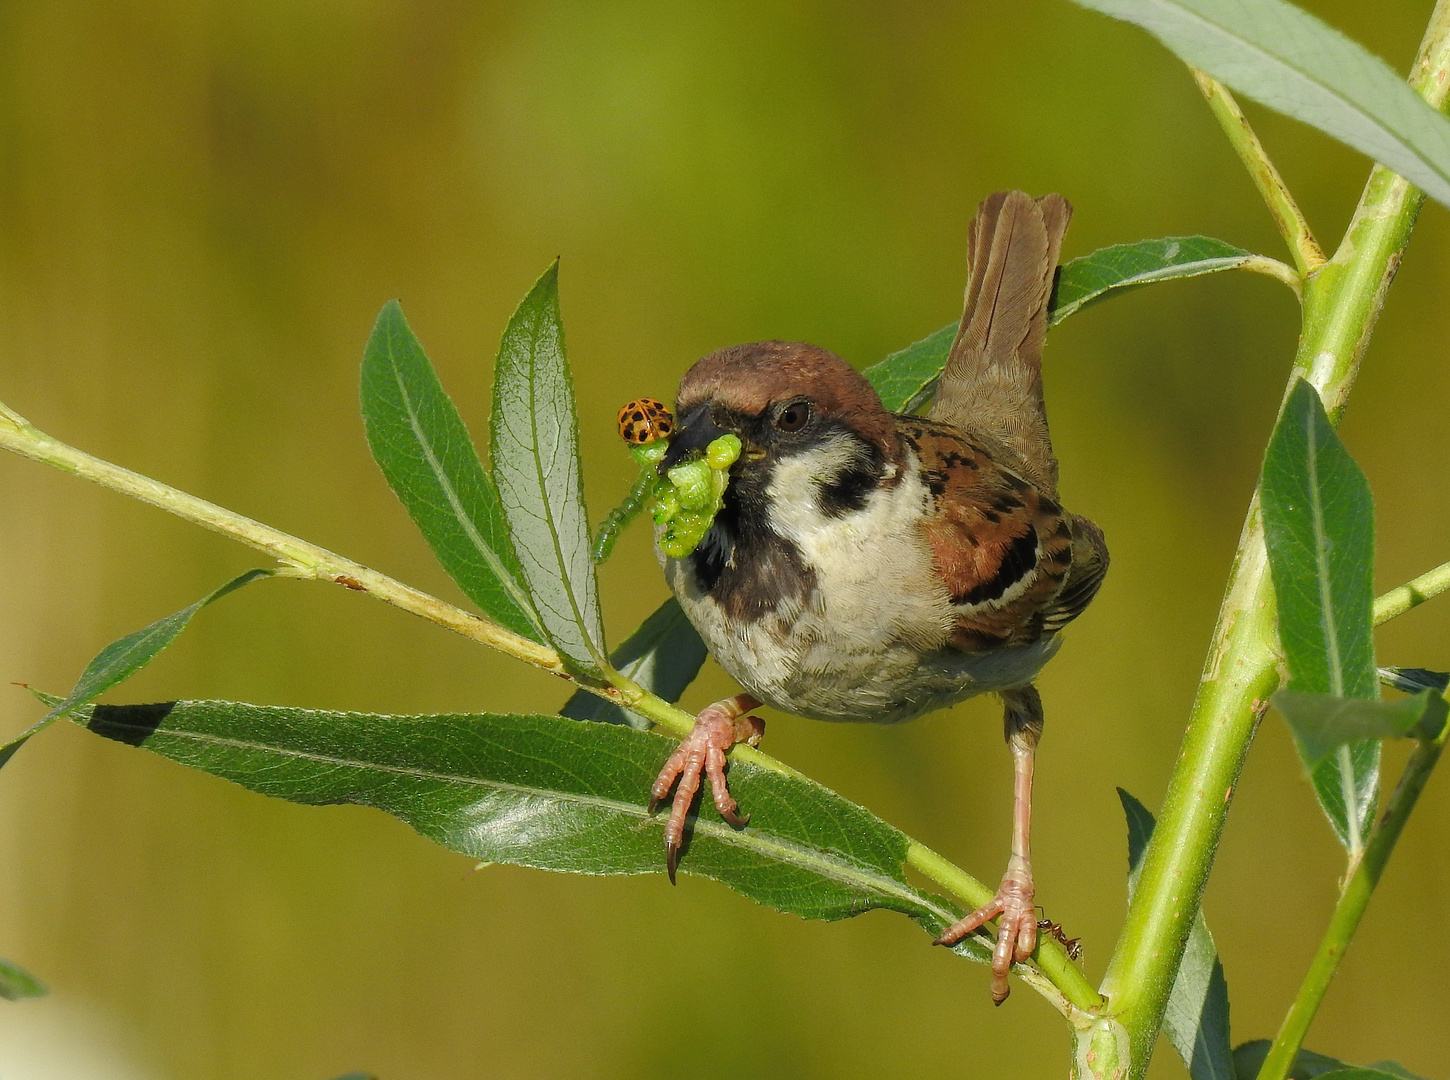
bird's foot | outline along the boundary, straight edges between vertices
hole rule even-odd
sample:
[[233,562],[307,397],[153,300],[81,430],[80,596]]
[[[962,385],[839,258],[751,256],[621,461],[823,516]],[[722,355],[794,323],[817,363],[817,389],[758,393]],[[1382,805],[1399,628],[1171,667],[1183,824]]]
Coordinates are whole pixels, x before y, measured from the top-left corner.
[[729,792],[725,774],[726,754],[737,742],[757,746],[764,733],[765,721],[748,713],[761,703],[749,695],[742,694],[713,704],[698,714],[693,728],[664,765],[653,785],[648,809],[652,814],[678,780],[670,815],[664,830],[668,874],[673,884],[684,835],[687,815],[703,776],[708,777],[715,809],[732,826],[741,828],[749,821],[738,813],[738,805]]
[[995,1003],[1000,1005],[1009,995],[1008,974],[1013,963],[1026,961],[1036,948],[1038,929],[1034,900],[1034,886],[1029,863],[1021,856],[1013,856],[996,894],[992,900],[956,923],[941,934],[932,944],[953,945],[992,919],[997,919],[997,936],[992,962],[991,994]]

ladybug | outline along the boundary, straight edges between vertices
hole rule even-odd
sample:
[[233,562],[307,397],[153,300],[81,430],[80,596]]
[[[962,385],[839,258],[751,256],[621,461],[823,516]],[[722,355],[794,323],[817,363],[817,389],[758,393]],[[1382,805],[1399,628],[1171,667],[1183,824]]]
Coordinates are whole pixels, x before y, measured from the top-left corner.
[[663,403],[655,399],[645,397],[633,400],[623,407],[618,414],[618,425],[621,438],[631,445],[643,445],[668,438],[673,432],[674,420],[669,408]]

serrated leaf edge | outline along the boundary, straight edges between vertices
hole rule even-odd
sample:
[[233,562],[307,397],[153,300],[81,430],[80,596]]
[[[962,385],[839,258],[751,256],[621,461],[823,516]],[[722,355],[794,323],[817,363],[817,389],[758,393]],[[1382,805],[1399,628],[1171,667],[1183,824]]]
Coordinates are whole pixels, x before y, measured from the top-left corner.
[[[394,346],[394,326],[387,327],[388,339],[388,366],[402,401],[409,426],[435,480],[444,494],[450,508],[465,534],[509,596],[543,638],[548,636],[535,609],[531,596],[488,543],[464,507],[453,484],[436,453],[431,440],[427,438],[412,397],[397,365],[393,360],[396,350]],[[384,308],[394,308],[407,325],[400,306],[395,299]],[[493,483],[484,470],[485,483]]]

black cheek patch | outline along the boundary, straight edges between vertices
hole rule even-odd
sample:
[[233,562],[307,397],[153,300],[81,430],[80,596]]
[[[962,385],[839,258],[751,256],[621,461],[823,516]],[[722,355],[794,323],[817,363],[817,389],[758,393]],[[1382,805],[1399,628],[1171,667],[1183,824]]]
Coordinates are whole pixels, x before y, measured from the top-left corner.
[[1010,588],[1035,569],[1037,562],[1037,535],[1035,529],[1029,527],[1026,533],[1014,540],[1004,554],[996,572],[992,577],[980,583],[967,592],[952,598],[954,603],[974,605],[998,599]]
[[853,444],[850,460],[838,474],[824,478],[817,488],[816,501],[822,515],[829,518],[839,518],[864,508],[873,490],[880,484],[885,468],[884,458],[879,448],[862,440],[854,434],[848,432],[832,436],[837,439],[846,438]]
[[820,487],[818,494],[819,509],[824,516],[838,518],[848,513],[863,509],[871,492],[879,481],[879,469],[865,465],[846,470],[831,482]]

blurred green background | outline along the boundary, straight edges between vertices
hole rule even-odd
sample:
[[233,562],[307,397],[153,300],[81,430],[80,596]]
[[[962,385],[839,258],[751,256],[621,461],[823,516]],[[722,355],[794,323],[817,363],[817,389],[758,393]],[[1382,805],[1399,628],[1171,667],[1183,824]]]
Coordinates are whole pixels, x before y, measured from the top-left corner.
[[[377,309],[398,295],[466,419],[483,440],[492,355],[508,312],[555,255],[581,405],[587,491],[597,518],[625,491],[633,470],[613,431],[616,407],[641,392],[668,399],[687,364],[717,346],[765,338],[810,339],[864,365],[956,317],[968,220],[981,197],[1004,186],[1065,193],[1077,208],[1064,256],[1140,238],[1204,232],[1277,256],[1283,245],[1183,68],[1143,33],[1057,0],[992,3],[535,3],[10,0],[0,6],[0,399],[58,437],[456,599],[368,456],[356,407],[356,367]],[[571,877],[469,864],[373,811],[290,807],[64,725],[28,747],[0,776],[0,949],[54,987],[49,1000],[0,1005],[0,1070],[7,1078],[317,1080],[364,1068],[387,1080],[522,1077],[1063,1076],[1067,1041],[1059,1016],[1027,989],[993,1010],[985,970],[933,948],[907,920],[880,912],[830,927],[770,913],[708,881]],[[1105,526],[1115,560],[1104,591],[1040,681],[1047,709],[1034,839],[1041,903],[1084,943],[1087,974],[1100,978],[1124,908],[1125,837],[1115,784],[1158,807],[1298,329],[1292,297],[1266,277],[1225,275],[1146,289],[1077,315],[1050,335],[1046,381],[1067,502]],[[344,590],[278,581],[210,607],[172,651],[110,700],[210,697],[374,711],[556,710],[568,691],[555,680]],[[189,602],[259,559],[235,544],[40,466],[0,457],[0,678],[64,690],[99,646]],[[1294,759],[1282,720],[1269,716],[1246,766],[1205,905],[1226,966],[1237,1040],[1273,1034],[1329,911],[1343,858]],[[1382,589],[1450,556],[1444,438],[1450,233],[1443,208],[1427,208],[1342,428],[1377,493]],[[1391,1057],[1430,1077],[1450,1069],[1450,791],[1437,777],[1412,822],[1308,1043],[1356,1062]],[[991,881],[1005,863],[1011,778],[993,700],[887,731],[772,718],[767,748]],[[1251,115],[1327,246],[1342,230],[1367,172],[1365,160],[1307,129],[1256,109]],[[1429,0],[1307,5],[1405,70],[1430,9]],[[616,642],[665,595],[643,528],[634,528],[602,575],[609,628]],[[1450,599],[1382,630],[1381,662],[1450,667]],[[40,710],[20,688],[0,694],[0,737],[20,731]],[[685,704],[733,692],[712,666]],[[1164,1044],[1152,1075],[1185,1075]]]

